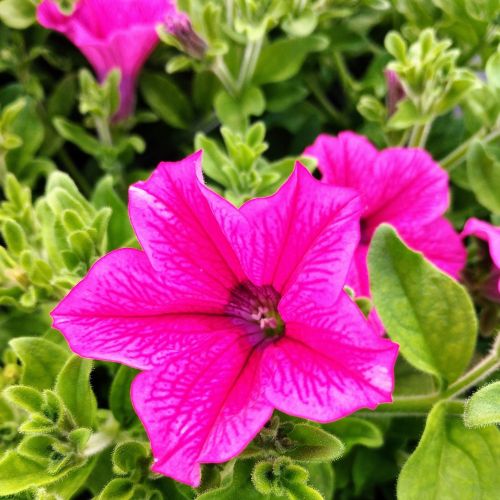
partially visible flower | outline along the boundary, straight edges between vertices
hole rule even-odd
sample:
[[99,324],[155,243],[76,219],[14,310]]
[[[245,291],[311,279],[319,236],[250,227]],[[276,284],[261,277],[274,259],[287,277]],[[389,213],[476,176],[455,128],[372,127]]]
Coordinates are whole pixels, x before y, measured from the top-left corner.
[[361,239],[355,254],[355,259],[346,283],[360,296],[370,296],[366,259],[370,241],[377,227],[384,222],[393,225],[408,246],[415,250],[420,251],[440,269],[457,278],[465,263],[466,253],[459,236],[443,215],[449,204],[448,176],[426,151],[416,148],[389,148],[379,152],[366,138],[351,132],[344,132],[335,137],[321,134],[312,146],[307,148],[303,154],[316,158],[325,183],[354,189],[361,195],[363,206],[361,221]]
[[386,80],[387,90],[387,95],[386,99],[388,112],[389,116],[392,116],[396,111],[398,102],[406,97],[406,93],[396,72],[392,70],[384,70],[384,75]]
[[93,66],[100,80],[104,80],[111,70],[117,68],[121,71],[121,99],[120,108],[114,119],[120,120],[130,115],[134,108],[136,79],[141,68],[159,40],[156,30],[158,24],[166,22],[167,16],[171,20],[177,16],[185,16],[177,12],[174,0],[79,0],[71,15],[61,12],[55,0],[43,0],[37,10],[38,21],[45,27],[62,33],[77,46]]
[[299,164],[283,187],[273,196],[252,200],[238,209],[203,185],[200,153],[176,163],[161,163],[147,182],[139,182],[130,188],[130,219],[144,251],[125,249],[114,251],[97,262],[86,276],[53,311],[54,326],[62,331],[74,351],[82,356],[123,363],[144,371],[133,381],[132,400],[150,438],[155,459],[153,470],[196,487],[200,482],[200,463],[225,462],[241,452],[265,424],[275,408],[293,415],[323,422],[339,419],[363,407],[373,408],[391,399],[397,345],[375,333],[356,305],[342,289],[359,236],[359,197],[352,191],[319,183]]
[[484,221],[474,218],[470,218],[465,225],[462,234],[463,237],[470,236],[474,236],[488,243],[489,251],[492,262],[494,266],[493,273],[494,285],[497,289],[490,295],[497,300],[499,299],[500,289],[500,227],[496,227]]
[[207,46],[203,39],[194,31],[190,19],[186,14],[180,13],[175,13],[175,15],[168,16],[165,23],[167,31],[178,40],[184,51],[193,57],[199,59],[201,59],[205,53]]

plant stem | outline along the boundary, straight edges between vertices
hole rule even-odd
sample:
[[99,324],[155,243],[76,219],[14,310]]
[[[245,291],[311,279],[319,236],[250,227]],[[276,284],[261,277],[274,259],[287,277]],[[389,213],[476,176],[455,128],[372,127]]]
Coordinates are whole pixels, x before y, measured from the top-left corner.
[[451,171],[464,161],[470,146],[475,140],[482,139],[486,143],[492,142],[500,137],[500,128],[493,131],[489,134],[485,136],[484,128],[475,134],[440,161],[440,165],[446,170]]
[[248,42],[246,46],[240,69],[240,71],[236,85],[238,93],[242,90],[246,83],[250,81],[253,76],[260,54],[263,40],[260,38],[257,40]]
[[103,145],[109,146],[113,145],[112,137],[110,129],[109,124],[105,119],[100,118],[96,118],[95,121],[96,130],[100,141]]
[[84,176],[82,175],[73,161],[66,151],[62,148],[58,151],[58,155],[65,167],[68,172],[71,176],[77,183],[85,196],[88,197],[91,195],[92,190],[90,185]]
[[423,125],[416,125],[413,127],[408,145],[411,147],[417,147],[424,148],[432,125],[432,119]]
[[493,346],[491,353],[464,375],[449,386],[443,391],[424,395],[395,398],[393,402],[380,405],[375,412],[362,411],[357,413],[362,416],[378,416],[383,415],[404,417],[427,414],[436,403],[448,400],[452,408],[459,408],[454,403],[464,404],[462,400],[454,400],[455,397],[465,392],[475,386],[500,367],[500,333]]
[[236,84],[233,77],[229,71],[222,57],[218,56],[211,67],[213,72],[221,82],[225,89],[230,95],[235,96],[237,92]]

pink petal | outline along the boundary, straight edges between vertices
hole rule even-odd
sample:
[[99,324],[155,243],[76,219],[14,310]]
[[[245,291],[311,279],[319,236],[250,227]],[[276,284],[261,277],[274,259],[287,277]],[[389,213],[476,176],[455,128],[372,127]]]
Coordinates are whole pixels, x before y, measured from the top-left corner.
[[454,278],[459,279],[462,270],[466,262],[467,254],[459,235],[454,229],[451,223],[442,217],[429,224],[420,227],[402,228],[399,231],[401,236],[408,246],[414,250],[422,252],[424,256],[440,269]]
[[[201,184],[201,153],[196,153],[179,162],[160,164],[147,181],[134,184],[129,190],[129,209],[131,221],[138,238],[156,272],[161,273],[164,280],[180,291],[188,293],[194,288],[199,296],[217,299],[223,297],[228,298],[230,290],[237,284],[246,279],[239,263],[220,228],[205,197],[206,188]],[[218,196],[217,201],[226,211],[226,217],[240,219],[237,209]]]
[[303,301],[332,302],[343,287],[354,249],[359,239],[359,199],[355,192],[318,183],[302,165],[298,164],[293,173],[279,191],[270,197],[251,200],[239,210],[245,221],[234,227],[226,226],[225,230],[238,253],[246,274],[255,285],[271,284],[284,296],[284,300],[299,302]]
[[323,181],[333,185],[347,187],[357,190],[362,196],[363,212],[370,210],[378,198],[377,187],[373,185],[373,179],[372,172],[378,153],[376,149],[365,137],[346,130],[335,137],[325,134],[319,135],[313,145],[305,149],[304,154],[317,159],[318,167],[322,174]]
[[151,372],[144,372],[137,377],[132,386],[132,399],[137,413],[144,424],[150,439],[155,460],[153,470],[195,487],[200,483],[200,462],[224,462],[240,453],[255,436],[272,414],[272,408],[263,396],[261,389],[265,384],[261,379],[260,367],[261,351],[242,337],[229,334],[223,337],[214,338],[201,349],[182,352],[170,358],[168,364]]
[[429,223],[442,215],[447,209],[449,201],[448,175],[432,158],[425,150],[414,148],[390,148],[380,152],[373,167],[373,175],[367,174],[365,178],[368,184],[379,193],[377,204],[365,213],[366,227],[367,234],[371,234],[380,223],[387,222],[398,228],[402,225],[416,227]]
[[356,297],[371,297],[367,261],[368,249],[369,249],[368,245],[360,243],[356,249],[352,263],[347,277],[346,284],[355,291]]
[[490,255],[493,262],[497,268],[500,268],[500,227],[494,226],[487,222],[475,218],[471,218],[466,223],[462,233],[462,237],[470,236],[472,235],[487,242],[489,246]]
[[391,341],[381,338],[369,325],[357,307],[343,292],[335,304],[323,310],[313,305],[298,308],[288,307],[279,309],[286,324],[286,333],[284,337],[265,350],[263,361],[267,376],[272,380],[266,387],[266,395],[276,408],[289,414],[321,422],[327,422],[344,417],[364,407],[373,409],[379,404],[391,401],[394,382],[393,369],[399,347]]
[[202,295],[196,288],[180,292],[174,284],[164,281],[161,275],[152,269],[144,253],[137,250],[123,249],[112,252],[98,261],[84,278],[53,311],[54,327],[62,331],[74,352],[82,356],[123,363],[141,369],[151,368],[180,349],[198,348],[189,340],[208,333],[222,336],[235,329],[229,319],[216,314],[222,314],[225,306],[224,297],[220,300]]
[[60,12],[56,3],[52,0],[44,0],[37,8],[37,20],[45,27],[62,33],[78,47],[90,62],[102,81],[113,68],[119,68],[122,74],[121,93],[121,106],[116,118],[125,118],[133,109],[135,97],[135,82],[139,71],[159,40],[156,31],[156,26],[170,17],[178,15],[173,2],[166,0],[80,0],[72,14],[66,15]]

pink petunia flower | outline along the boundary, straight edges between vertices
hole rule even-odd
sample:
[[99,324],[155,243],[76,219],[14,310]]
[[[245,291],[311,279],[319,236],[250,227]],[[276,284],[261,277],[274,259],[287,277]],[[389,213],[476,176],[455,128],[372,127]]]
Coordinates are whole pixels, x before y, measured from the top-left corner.
[[148,180],[131,186],[129,208],[132,224],[144,251],[125,249],[114,251],[97,262],[86,276],[53,311],[54,326],[62,331],[74,352],[86,357],[123,363],[144,371],[133,381],[132,400],[150,438],[155,459],[154,470],[196,487],[200,481],[200,463],[225,462],[240,453],[261,429],[276,408],[289,414],[322,422],[338,419],[360,409],[391,401],[397,345],[375,333],[343,289],[350,262],[359,237],[359,197],[352,191],[319,183],[299,164],[289,179],[272,197],[252,200],[238,209],[203,185],[199,152],[178,163],[161,163]]
[[316,158],[325,183],[354,189],[361,195],[363,206],[360,243],[356,250],[354,262],[346,282],[361,296],[370,296],[368,274],[366,261],[369,244],[376,229],[381,223],[388,223],[394,226],[407,245],[415,250],[420,251],[440,269],[457,278],[465,263],[466,253],[459,236],[443,215],[449,203],[448,175],[424,150],[415,148],[389,148],[379,152],[366,138],[351,132],[344,132],[335,137],[321,134],[312,146],[307,148],[303,154]]
[[47,28],[63,33],[75,45],[79,48],[93,66],[100,80],[104,80],[111,70],[117,68],[121,71],[121,104],[115,119],[120,120],[130,115],[134,108],[136,79],[141,68],[159,40],[156,30],[158,24],[168,21],[173,26],[176,17],[186,17],[177,11],[173,0],[79,0],[72,14],[62,13],[54,0],[43,0],[37,10],[37,18],[40,24]]
[[[497,290],[493,290],[494,286],[489,286],[491,298],[498,300],[500,299],[500,227],[493,226],[487,222],[474,218],[470,218],[465,225],[462,234],[463,238],[471,235],[487,242],[488,244],[490,255],[494,268],[492,280],[495,280]],[[490,281],[490,285],[494,285],[494,283]]]

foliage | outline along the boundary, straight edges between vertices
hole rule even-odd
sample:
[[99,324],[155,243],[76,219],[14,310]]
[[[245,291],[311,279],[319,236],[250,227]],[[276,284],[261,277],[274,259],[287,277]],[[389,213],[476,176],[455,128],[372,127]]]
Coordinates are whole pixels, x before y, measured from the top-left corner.
[[[150,471],[153,460],[148,439],[130,403],[129,391],[136,370],[106,362],[92,363],[71,353],[63,337],[51,328],[50,311],[102,255],[121,246],[138,247],[126,213],[126,186],[146,176],[158,162],[178,159],[196,148],[203,149],[203,171],[210,186],[236,205],[274,192],[289,175],[298,158],[313,172],[316,165],[301,154],[319,133],[355,129],[380,146],[424,146],[450,175],[452,199],[448,217],[458,230],[472,216],[500,224],[500,61],[498,3],[494,0],[234,0],[178,0],[178,6],[188,14],[198,39],[176,37],[159,26],[160,42],[139,78],[136,112],[122,122],[112,119],[119,105],[121,73],[112,71],[104,82],[98,82],[80,53],[68,41],[36,24],[36,0],[0,0],[0,352],[0,496],[28,499],[78,498],[119,499],[307,499],[394,498],[395,489],[400,500],[498,498],[500,457],[499,337],[500,313],[496,276],[484,246],[472,237],[467,240],[469,259],[460,284],[406,246],[391,227],[379,227],[370,248],[369,263],[373,302],[365,300],[366,311],[374,305],[391,339],[400,344],[394,402],[332,423],[318,424],[276,413],[240,456],[224,464],[204,464],[201,486],[195,490]],[[398,85],[401,98],[390,102],[391,85]],[[71,12],[75,2],[59,1],[66,12]]]

